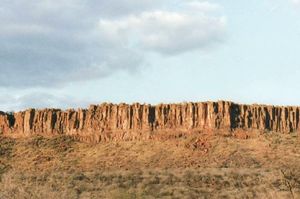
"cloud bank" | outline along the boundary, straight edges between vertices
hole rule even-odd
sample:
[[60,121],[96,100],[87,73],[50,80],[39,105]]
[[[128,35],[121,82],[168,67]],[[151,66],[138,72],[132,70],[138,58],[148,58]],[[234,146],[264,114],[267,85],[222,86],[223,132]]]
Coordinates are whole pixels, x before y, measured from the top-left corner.
[[37,87],[47,87],[60,86],[72,81],[83,81],[107,76],[118,71],[136,71],[143,63],[143,59],[149,52],[167,56],[177,55],[194,50],[206,48],[222,41],[226,30],[226,18],[219,14],[220,6],[204,1],[180,1],[176,4],[165,0],[114,0],[110,1],[98,0],[83,1],[79,0],[63,0],[58,3],[51,0],[2,0],[0,7],[0,87],[26,88]]

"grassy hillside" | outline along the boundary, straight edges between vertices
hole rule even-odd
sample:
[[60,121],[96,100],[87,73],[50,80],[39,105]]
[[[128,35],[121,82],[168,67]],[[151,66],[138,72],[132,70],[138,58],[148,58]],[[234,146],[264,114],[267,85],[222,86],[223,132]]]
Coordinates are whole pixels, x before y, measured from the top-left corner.
[[0,198],[151,198],[300,198],[300,141],[299,134],[280,134],[274,133],[260,134],[256,133],[253,137],[243,136],[231,137],[231,136],[207,134],[184,136],[177,136],[160,140],[111,142],[95,144],[82,143],[65,136],[50,138],[36,137],[20,139],[0,138]]

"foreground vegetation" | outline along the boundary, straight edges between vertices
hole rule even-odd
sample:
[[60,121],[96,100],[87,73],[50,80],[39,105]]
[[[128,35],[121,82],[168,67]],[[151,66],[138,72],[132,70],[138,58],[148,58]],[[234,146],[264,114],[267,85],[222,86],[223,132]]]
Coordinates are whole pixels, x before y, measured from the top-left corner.
[[283,135],[285,134],[267,133],[254,136],[247,139],[241,139],[229,136],[213,135],[192,135],[185,137],[176,137],[172,139],[160,140],[113,142],[94,144],[78,142],[68,137],[60,136],[53,138],[34,137],[25,139],[0,138],[0,198],[151,198],[300,198],[300,142],[298,133]]

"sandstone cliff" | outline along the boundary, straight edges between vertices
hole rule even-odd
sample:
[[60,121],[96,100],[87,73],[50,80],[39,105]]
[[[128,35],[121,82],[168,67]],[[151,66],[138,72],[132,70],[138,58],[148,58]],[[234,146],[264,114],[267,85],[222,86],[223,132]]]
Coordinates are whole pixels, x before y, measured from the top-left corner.
[[0,131],[3,135],[13,137],[28,136],[33,134],[48,135],[62,134],[78,136],[85,140],[90,139],[96,141],[114,139],[122,139],[149,138],[157,132],[177,130],[176,131],[188,132],[192,130],[216,130],[220,129],[224,130],[249,129],[266,130],[285,133],[299,131],[299,113],[300,107],[286,107],[259,105],[241,105],[230,102],[221,101],[217,102],[186,103],[180,104],[161,104],[154,106],[146,104],[111,104],[91,105],[88,109],[70,110],[63,111],[58,109],[49,109],[39,110],[31,109],[24,111],[11,114],[0,112]]

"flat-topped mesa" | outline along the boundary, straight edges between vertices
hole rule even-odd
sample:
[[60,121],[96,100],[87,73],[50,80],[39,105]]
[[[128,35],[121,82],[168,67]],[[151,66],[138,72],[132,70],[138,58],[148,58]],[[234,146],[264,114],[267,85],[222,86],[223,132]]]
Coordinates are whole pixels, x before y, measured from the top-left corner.
[[185,132],[192,130],[215,130],[220,129],[224,130],[245,129],[249,129],[266,130],[285,133],[299,131],[299,115],[300,107],[288,107],[257,105],[242,105],[224,101],[217,102],[206,102],[192,103],[170,104],[161,104],[154,106],[147,104],[140,104],[136,103],[131,105],[125,104],[114,104],[106,103],[99,105],[92,105],[87,109],[81,109],[77,110],[71,109],[63,111],[59,109],[47,109],[41,110],[31,109],[24,111],[11,114],[0,112],[0,132],[5,135],[14,137],[27,136],[34,134],[47,135],[65,134],[86,137],[92,136],[98,140],[115,138],[116,139],[128,139],[152,135],[159,131],[179,130]]

